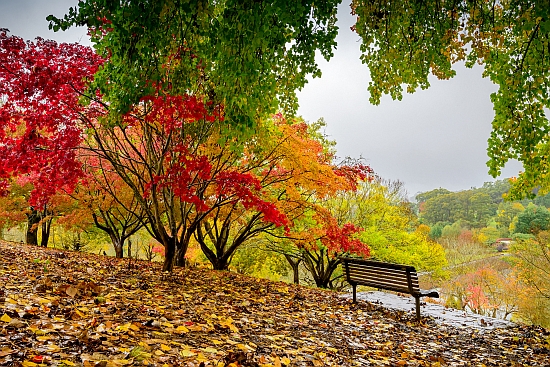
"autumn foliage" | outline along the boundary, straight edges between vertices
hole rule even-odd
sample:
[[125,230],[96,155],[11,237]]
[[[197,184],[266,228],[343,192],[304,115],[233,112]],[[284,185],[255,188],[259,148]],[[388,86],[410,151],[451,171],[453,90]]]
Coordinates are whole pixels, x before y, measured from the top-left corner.
[[0,38],[0,151],[0,183],[3,189],[7,189],[7,181],[11,176],[26,175],[31,178],[34,189],[30,202],[41,204],[56,191],[61,189],[72,190],[82,175],[81,166],[78,162],[76,149],[82,140],[82,128],[78,123],[86,108],[78,103],[87,83],[98,69],[103,60],[89,48],[75,44],[58,45],[56,42],[37,38],[35,42],[26,42],[21,38],[7,35],[5,31],[0,31]]
[[[257,135],[245,140],[230,135],[233,128],[224,117],[224,106],[198,94],[171,95],[163,82],[150,82],[155,86],[123,115],[109,115],[110,106],[99,92],[88,88],[105,61],[89,48],[73,44],[59,44],[41,39],[26,42],[3,31],[0,36],[0,95],[3,101],[0,107],[0,176],[3,192],[7,194],[11,177],[25,178],[32,187],[29,205],[44,209],[55,193],[69,194],[81,204],[96,225],[111,237],[117,256],[122,257],[124,241],[142,226],[165,248],[165,271],[184,264],[186,251],[194,234],[208,254],[208,245],[200,229],[214,239],[211,227],[221,220],[227,230],[213,240],[219,245],[210,259],[215,267],[226,267],[228,259],[243,242],[263,232],[281,228],[283,235],[301,235],[294,227],[295,221],[305,216],[316,216],[315,240],[332,253],[350,252],[368,255],[368,248],[354,236],[360,229],[349,223],[338,223],[317,203],[339,192],[357,189],[357,184],[372,173],[369,167],[358,163],[334,165],[334,153],[326,149],[303,121],[285,118],[280,114],[259,119]],[[302,239],[296,243],[307,243]]]

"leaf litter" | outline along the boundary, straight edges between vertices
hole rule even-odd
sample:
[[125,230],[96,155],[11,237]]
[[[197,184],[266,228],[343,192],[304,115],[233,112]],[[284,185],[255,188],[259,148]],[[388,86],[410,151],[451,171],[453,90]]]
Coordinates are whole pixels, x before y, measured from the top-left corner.
[[352,303],[335,292],[254,278],[233,273],[196,269],[177,269],[171,274],[161,272],[160,264],[71,252],[0,242],[0,366],[42,367],[47,366],[71,367],[176,366],[204,367],[369,366],[550,366],[550,331],[536,326],[517,325],[513,327],[488,330],[460,328],[436,323],[431,316],[416,322],[414,313],[390,309],[368,302]]

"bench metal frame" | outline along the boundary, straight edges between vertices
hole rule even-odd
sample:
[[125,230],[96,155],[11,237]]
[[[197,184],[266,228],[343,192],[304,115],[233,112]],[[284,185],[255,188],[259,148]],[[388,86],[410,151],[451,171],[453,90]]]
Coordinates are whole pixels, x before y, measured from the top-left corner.
[[416,304],[416,315],[418,320],[420,320],[420,297],[428,297],[439,298],[438,292],[434,290],[423,290],[419,288],[418,277],[416,270],[413,266],[381,262],[377,261],[345,257],[341,257],[347,280],[353,288],[353,302],[356,303],[356,291],[357,285],[369,286],[375,288],[410,294],[415,298]]

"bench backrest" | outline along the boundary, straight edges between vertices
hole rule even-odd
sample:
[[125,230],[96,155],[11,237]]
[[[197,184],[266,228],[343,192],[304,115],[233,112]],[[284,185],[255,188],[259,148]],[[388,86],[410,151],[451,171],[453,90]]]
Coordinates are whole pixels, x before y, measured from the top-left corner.
[[370,260],[351,258],[341,258],[344,265],[347,280],[350,284],[354,284],[362,285],[399,292],[408,293],[413,295],[420,294],[417,272],[413,266],[387,263]]

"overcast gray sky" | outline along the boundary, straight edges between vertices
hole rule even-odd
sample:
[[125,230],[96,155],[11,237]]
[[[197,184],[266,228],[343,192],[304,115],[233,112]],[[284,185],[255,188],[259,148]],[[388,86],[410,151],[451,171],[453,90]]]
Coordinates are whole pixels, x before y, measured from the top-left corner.
[[[299,94],[300,107],[299,112],[308,122],[323,117],[327,123],[326,133],[337,142],[338,156],[362,157],[383,178],[403,181],[410,195],[440,187],[454,191],[481,186],[484,182],[494,180],[488,175],[486,147],[491,128],[493,112],[489,94],[497,89],[490,81],[481,77],[482,67],[470,69],[457,65],[457,76],[449,81],[431,80],[431,87],[427,90],[405,95],[402,101],[394,101],[386,95],[379,106],[369,104],[367,88],[369,80],[369,71],[359,60],[359,37],[349,29],[354,21],[346,0],[338,9],[339,26],[338,47],[333,58],[328,63],[319,57],[323,77],[312,80]],[[56,33],[48,30],[47,15],[52,14],[61,17],[69,7],[77,4],[78,0],[0,0],[0,28],[8,28],[12,34],[28,39],[38,36],[64,42],[78,42],[90,45],[84,28]],[[504,169],[502,177],[516,176],[521,167],[519,162],[512,162]]]

